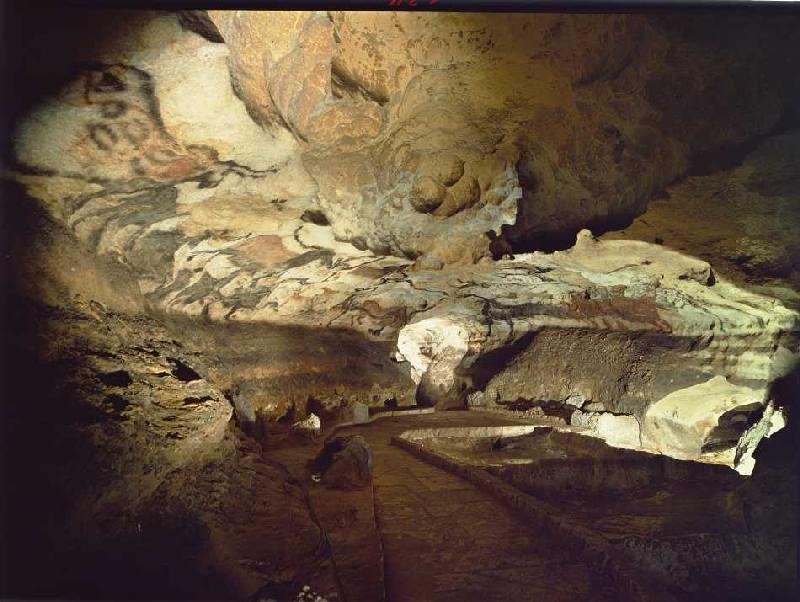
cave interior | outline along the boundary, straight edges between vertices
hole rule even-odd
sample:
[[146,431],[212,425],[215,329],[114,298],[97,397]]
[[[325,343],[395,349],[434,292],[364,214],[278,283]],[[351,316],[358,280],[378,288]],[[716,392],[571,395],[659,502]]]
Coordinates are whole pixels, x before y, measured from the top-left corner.
[[677,600],[795,600],[798,593],[798,391],[800,387],[800,14],[732,11],[533,13],[164,10],[37,7],[18,2],[4,8],[2,234],[2,432],[0,597],[4,599],[335,601],[361,602]]

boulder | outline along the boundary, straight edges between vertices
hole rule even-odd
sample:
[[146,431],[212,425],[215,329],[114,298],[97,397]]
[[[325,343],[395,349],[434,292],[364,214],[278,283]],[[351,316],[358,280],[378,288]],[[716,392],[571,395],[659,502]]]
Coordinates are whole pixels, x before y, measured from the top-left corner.
[[365,439],[359,435],[347,437],[337,437],[327,442],[312,464],[315,470],[321,471],[321,483],[328,488],[337,489],[358,489],[371,485],[373,460],[371,451]]
[[642,442],[645,448],[678,458],[696,460],[705,452],[735,447],[743,433],[761,417],[766,405],[766,390],[732,384],[725,376],[718,375],[705,382],[675,391],[652,404],[645,413],[642,432]]
[[292,432],[302,436],[315,437],[321,433],[321,421],[319,417],[313,413],[310,413],[305,419],[295,422],[292,426]]
[[354,402],[351,408],[351,412],[352,422],[355,424],[361,424],[369,422],[370,417],[369,414],[369,407],[362,403],[358,402]]
[[577,410],[570,416],[570,424],[586,428],[593,434],[603,439],[611,446],[637,449],[641,447],[640,426],[635,416],[627,415],[618,415],[602,412],[584,412]]

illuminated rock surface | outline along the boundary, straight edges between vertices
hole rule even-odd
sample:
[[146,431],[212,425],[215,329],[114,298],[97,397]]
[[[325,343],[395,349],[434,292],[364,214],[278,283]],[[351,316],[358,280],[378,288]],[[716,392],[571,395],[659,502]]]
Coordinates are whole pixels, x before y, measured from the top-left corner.
[[[12,594],[71,597],[228,598],[313,595],[352,600],[526,599],[599,600],[667,588],[666,599],[726,599],[740,587],[791,599],[793,467],[798,346],[798,129],[768,134],[792,118],[793,84],[785,76],[792,19],[774,23],[766,45],[763,23],[752,33],[735,20],[719,22],[731,40],[698,35],[707,26],[639,16],[211,12],[177,16],[143,13],[121,24],[112,44],[87,48],[82,66],[17,122],[7,182],[6,258],[9,268],[11,373],[35,372],[35,379],[16,379],[7,411],[14,462],[11,542],[26,542],[13,562]],[[500,476],[509,487],[556,503],[552,514],[580,531],[533,531],[484,487],[461,480],[390,445],[391,438],[418,425],[437,430],[431,448],[458,456],[448,427],[484,428],[554,426],[543,438],[486,440],[486,453],[510,460]],[[359,424],[352,449],[320,475],[306,467],[339,423]],[[597,534],[625,551],[611,571],[589,553]],[[741,153],[737,164],[692,172],[722,150]],[[633,502],[607,501],[623,491]],[[715,574],[726,583],[715,598]]]
[[782,117],[786,82],[774,78],[775,73],[790,73],[785,57],[791,44],[773,20],[770,44],[758,43],[758,29],[719,19],[682,28],[669,20],[630,15],[503,15],[345,12],[280,14],[212,11],[211,17],[231,51],[231,72],[243,100],[264,124],[288,125],[303,146],[303,162],[319,187],[318,204],[330,220],[336,236],[385,254],[433,254],[447,263],[474,259],[487,253],[489,241],[480,234],[515,222],[512,237],[538,248],[570,244],[573,234],[586,225],[602,227],[637,216],[653,194],[684,172],[693,156],[768,133]]

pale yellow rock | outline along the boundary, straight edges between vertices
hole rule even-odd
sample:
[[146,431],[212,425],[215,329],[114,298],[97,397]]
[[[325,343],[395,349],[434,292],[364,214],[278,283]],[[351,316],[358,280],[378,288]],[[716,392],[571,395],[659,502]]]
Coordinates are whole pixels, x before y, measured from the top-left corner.
[[[766,53],[721,42],[700,48],[654,20],[638,15],[534,15],[334,12],[326,13],[211,12],[231,51],[231,71],[242,98],[262,122],[287,126],[305,146],[304,163],[319,187],[319,204],[328,215],[337,236],[376,252],[415,257],[428,252],[449,261],[477,260],[489,252],[484,232],[514,224],[514,236],[536,247],[539,234],[574,233],[590,222],[620,221],[640,213],[654,193],[684,172],[693,149],[735,144],[770,129],[781,117],[778,88],[753,82],[752,94],[738,89],[735,102],[719,103],[717,89],[727,86],[729,70],[746,61],[774,65]],[[508,164],[486,161],[502,147],[514,145],[519,155]],[[697,119],[691,108],[710,103],[719,105],[708,119]],[[453,237],[447,260],[435,241],[445,235]],[[446,193],[434,190],[425,176],[449,188]]]
[[714,430],[720,426],[719,420],[725,414],[734,410],[753,411],[765,403],[765,391],[732,384],[721,374],[703,383],[678,390],[666,396],[649,407],[645,415],[642,432],[642,443],[644,447],[671,456],[684,459],[697,459],[703,454],[704,446],[714,445]]

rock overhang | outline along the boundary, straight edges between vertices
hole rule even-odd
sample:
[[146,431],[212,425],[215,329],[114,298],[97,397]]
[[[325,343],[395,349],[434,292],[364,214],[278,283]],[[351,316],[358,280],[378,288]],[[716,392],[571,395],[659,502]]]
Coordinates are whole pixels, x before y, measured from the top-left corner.
[[[275,115],[286,113],[298,140],[279,127],[259,128],[236,97],[250,88],[233,89],[227,77],[229,62],[240,85],[247,65],[236,61],[245,56],[228,35],[229,48],[178,31],[165,23],[144,29],[144,40],[168,40],[169,53],[148,47],[110,51],[58,97],[33,112],[16,134],[18,160],[27,173],[17,177],[89,250],[130,267],[153,313],[223,324],[230,322],[353,332],[368,341],[397,344],[397,359],[407,359],[423,403],[458,405],[483,385],[497,400],[511,394],[544,393],[546,389],[504,384],[503,366],[491,377],[490,355],[514,347],[531,334],[572,363],[584,361],[592,345],[625,359],[599,368],[619,375],[620,387],[551,366],[544,372],[559,382],[552,399],[580,395],[588,402],[644,419],[646,407],[673,392],[719,377],[761,390],[796,365],[798,316],[779,302],[747,291],[715,275],[708,263],[655,244],[638,241],[596,241],[589,231],[579,232],[574,248],[550,254],[536,252],[494,262],[486,260],[487,233],[516,223],[527,184],[519,181],[520,162],[544,160],[554,149],[522,146],[492,125],[480,126],[469,115],[480,98],[431,109],[428,102],[437,75],[426,68],[407,80],[403,97],[383,94],[390,125],[367,136],[320,137],[314,122],[341,124],[336,111],[354,115],[349,104],[331,100],[325,87],[295,87],[285,68],[274,65]],[[284,38],[287,63],[353,71],[336,48],[320,43],[333,29],[353,26],[346,15],[328,19],[298,13],[289,20],[318,42],[297,46]],[[187,95],[210,77],[216,83],[200,103],[187,102]],[[445,115],[460,127],[418,135]],[[536,180],[545,188],[566,175],[540,173]],[[564,342],[546,341],[551,333],[563,333]],[[575,343],[585,332],[596,336],[591,342]],[[605,127],[608,136],[622,135],[618,128]],[[281,96],[306,99],[297,106]],[[409,151],[408,136],[422,146]],[[357,200],[363,195],[374,195],[370,204]],[[352,167],[355,175],[336,183]],[[430,185],[420,189],[417,174]],[[325,219],[306,219],[314,211]],[[191,62],[205,69],[184,69]],[[415,199],[427,202],[423,212]]]

